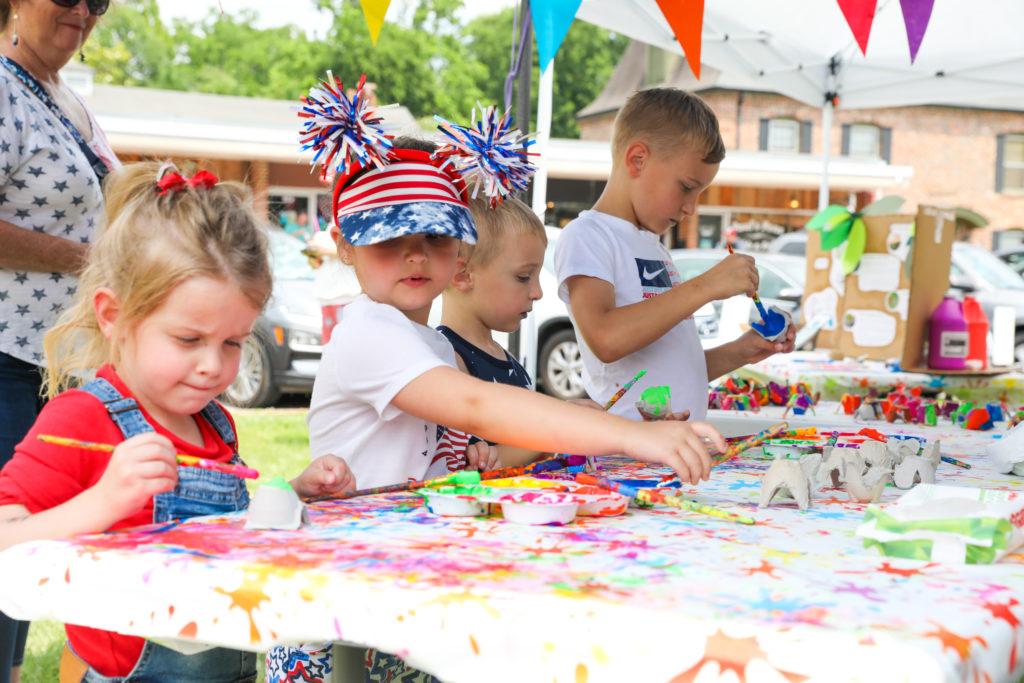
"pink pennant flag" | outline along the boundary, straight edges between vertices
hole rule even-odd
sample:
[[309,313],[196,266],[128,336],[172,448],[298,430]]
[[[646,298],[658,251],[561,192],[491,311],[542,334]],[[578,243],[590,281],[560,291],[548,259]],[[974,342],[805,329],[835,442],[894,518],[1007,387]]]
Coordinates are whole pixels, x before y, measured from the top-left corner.
[[702,40],[702,31],[704,8],[704,0],[657,0],[658,5],[682,48],[687,61],[695,77],[699,80],[700,76],[700,63]]
[[875,13],[876,4],[877,0],[837,0],[839,6],[842,11],[847,22],[862,53],[865,55]]
[[935,0],[900,0],[910,51],[911,63],[915,60],[929,22]]

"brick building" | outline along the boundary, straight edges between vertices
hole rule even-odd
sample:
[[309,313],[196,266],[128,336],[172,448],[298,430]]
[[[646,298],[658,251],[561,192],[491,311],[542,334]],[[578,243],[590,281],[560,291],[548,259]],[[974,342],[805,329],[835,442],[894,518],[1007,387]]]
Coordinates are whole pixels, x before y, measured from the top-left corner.
[[[946,106],[925,106],[879,109],[846,110],[840,102],[834,113],[830,168],[830,203],[859,206],[890,193],[906,198],[905,211],[914,212],[919,203],[956,207],[962,237],[986,246],[1008,246],[1021,241],[1024,230],[1024,111],[998,111]],[[673,243],[700,246],[719,242],[721,230],[731,225],[757,242],[776,232],[801,228],[817,208],[818,184],[787,176],[787,169],[802,162],[820,170],[822,148],[821,111],[778,94],[745,90],[730,82],[728,75],[702,64],[702,80],[696,80],[682,57],[637,42],[631,43],[599,97],[577,114],[583,140],[608,142],[615,115],[632,91],[664,84],[700,93],[718,115],[728,153],[718,178],[702,199],[699,216],[681,225]],[[760,178],[739,178],[728,172],[738,159],[749,159],[763,171]]]

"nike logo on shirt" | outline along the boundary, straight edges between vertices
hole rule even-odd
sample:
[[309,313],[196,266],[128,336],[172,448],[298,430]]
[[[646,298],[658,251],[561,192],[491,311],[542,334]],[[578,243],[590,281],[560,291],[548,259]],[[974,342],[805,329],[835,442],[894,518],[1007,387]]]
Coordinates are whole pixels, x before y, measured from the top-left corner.
[[636,258],[637,272],[641,287],[647,290],[665,290],[673,287],[672,277],[674,272],[674,268],[670,270],[671,265],[663,260]]

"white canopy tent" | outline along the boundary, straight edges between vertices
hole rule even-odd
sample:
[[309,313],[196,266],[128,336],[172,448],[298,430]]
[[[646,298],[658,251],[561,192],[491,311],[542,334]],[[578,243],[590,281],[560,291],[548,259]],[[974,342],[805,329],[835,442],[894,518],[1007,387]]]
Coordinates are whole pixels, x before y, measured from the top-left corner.
[[[866,54],[862,56],[836,0],[705,0],[701,62],[726,72],[752,90],[773,91],[822,109],[824,146],[819,203],[828,202],[828,171],[833,107],[870,108],[930,104],[943,104],[1024,111],[1024,0],[937,0],[915,61],[912,65],[899,0],[879,0]],[[582,0],[576,18],[682,55],[682,49],[654,0]],[[550,111],[551,85],[541,88],[539,111]],[[535,191],[534,210],[542,210],[547,195],[543,187]],[[549,129],[538,115],[538,140],[541,151]],[[535,185],[542,186],[545,177],[541,171]]]

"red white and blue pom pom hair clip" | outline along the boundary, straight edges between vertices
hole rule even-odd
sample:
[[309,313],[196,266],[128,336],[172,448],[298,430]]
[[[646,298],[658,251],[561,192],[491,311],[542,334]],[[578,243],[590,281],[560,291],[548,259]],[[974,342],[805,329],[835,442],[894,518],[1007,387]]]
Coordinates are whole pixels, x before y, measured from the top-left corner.
[[[369,104],[364,93],[365,74],[350,99],[339,82],[329,71],[327,79],[312,87],[296,111],[304,120],[300,134],[301,150],[314,150],[313,165],[320,163],[322,180],[331,170],[337,172],[333,202],[334,218],[345,239],[354,246],[364,246],[410,234],[435,234],[451,236],[475,244],[477,233],[467,205],[468,196],[476,197],[482,189],[492,208],[509,196],[526,188],[535,169],[526,150],[534,141],[509,126],[508,113],[500,117],[494,107],[480,109],[482,117],[470,127],[462,127],[435,116],[446,139],[433,154],[417,150],[395,148],[379,113],[384,108]],[[467,190],[468,182],[473,184],[471,195]]]

